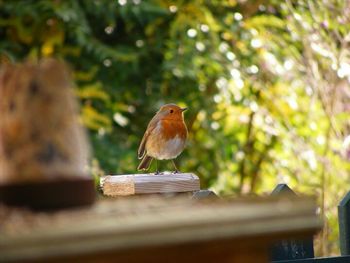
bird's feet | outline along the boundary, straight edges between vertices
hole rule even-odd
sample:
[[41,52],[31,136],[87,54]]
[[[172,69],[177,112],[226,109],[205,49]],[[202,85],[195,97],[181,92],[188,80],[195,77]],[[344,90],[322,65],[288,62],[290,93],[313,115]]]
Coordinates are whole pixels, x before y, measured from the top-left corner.
[[162,175],[164,173],[157,170],[154,174],[155,175]]
[[173,174],[177,174],[181,172],[179,170],[175,170],[174,172],[173,170]]

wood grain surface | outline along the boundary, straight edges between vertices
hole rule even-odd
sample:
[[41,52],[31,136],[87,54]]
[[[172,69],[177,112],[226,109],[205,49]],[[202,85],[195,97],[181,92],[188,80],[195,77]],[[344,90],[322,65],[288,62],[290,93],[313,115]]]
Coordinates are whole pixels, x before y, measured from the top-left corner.
[[22,262],[31,261],[54,262],[190,262],[197,258],[204,262],[255,262],[268,262],[269,245],[279,239],[304,237],[314,233],[320,228],[321,223],[315,213],[315,203],[313,199],[305,198],[286,199],[282,198],[273,198],[234,200],[199,201],[181,197],[175,198],[165,198],[143,195],[130,198],[103,199],[90,208],[69,210],[52,213],[36,213],[25,209],[21,210],[0,206],[0,260]]
[[171,173],[165,173],[163,174],[139,174],[117,175],[112,175],[101,177],[100,184],[104,194],[108,196],[122,196],[140,194],[169,193],[173,193],[197,191],[200,189],[200,183],[199,179],[195,174],[189,173],[179,173],[175,174]]

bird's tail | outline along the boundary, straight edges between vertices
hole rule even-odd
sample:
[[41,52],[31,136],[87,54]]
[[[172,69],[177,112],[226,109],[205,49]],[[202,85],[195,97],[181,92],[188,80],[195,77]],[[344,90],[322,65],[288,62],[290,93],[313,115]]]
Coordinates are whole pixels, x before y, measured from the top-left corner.
[[140,170],[148,170],[151,163],[153,159],[153,158],[147,155],[145,155],[141,161],[137,169]]

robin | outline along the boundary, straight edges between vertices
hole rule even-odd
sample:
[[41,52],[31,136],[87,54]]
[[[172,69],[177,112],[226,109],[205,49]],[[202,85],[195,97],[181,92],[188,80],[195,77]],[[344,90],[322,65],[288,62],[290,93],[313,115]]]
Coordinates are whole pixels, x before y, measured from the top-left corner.
[[[160,109],[152,119],[148,125],[139,147],[138,152],[138,158],[142,159],[138,167],[138,170],[148,170],[148,169],[154,157],[156,160],[167,160],[171,159],[175,169],[174,174],[179,172],[174,161],[174,160],[184,149],[188,133],[186,125],[184,121],[183,112],[188,108],[181,108],[174,104],[165,104]],[[157,162],[156,173],[158,175],[158,163]]]

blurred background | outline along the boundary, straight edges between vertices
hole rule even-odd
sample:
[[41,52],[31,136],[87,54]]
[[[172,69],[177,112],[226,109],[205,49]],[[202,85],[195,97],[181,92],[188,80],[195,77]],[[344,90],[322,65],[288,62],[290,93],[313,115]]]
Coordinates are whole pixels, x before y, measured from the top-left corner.
[[[213,1],[197,0],[185,1],[149,0],[96,0],[10,1],[0,0],[0,60],[2,64],[53,57],[66,61],[70,67],[76,84],[76,93],[81,101],[81,120],[88,129],[94,154],[90,169],[93,175],[135,173],[138,162],[136,151],[148,123],[161,104],[173,102],[189,108],[185,115],[190,134],[187,148],[178,159],[180,170],[196,173],[201,179],[202,188],[211,188],[221,195],[268,194],[279,183],[286,183],[298,193],[317,195],[321,213],[325,220],[325,227],[316,244],[318,255],[339,254],[338,240],[337,205],[350,188],[349,172],[350,146],[350,46],[350,2],[341,0],[300,1],[259,0],[251,1],[239,0]],[[171,169],[171,164],[163,163],[163,169]]]

